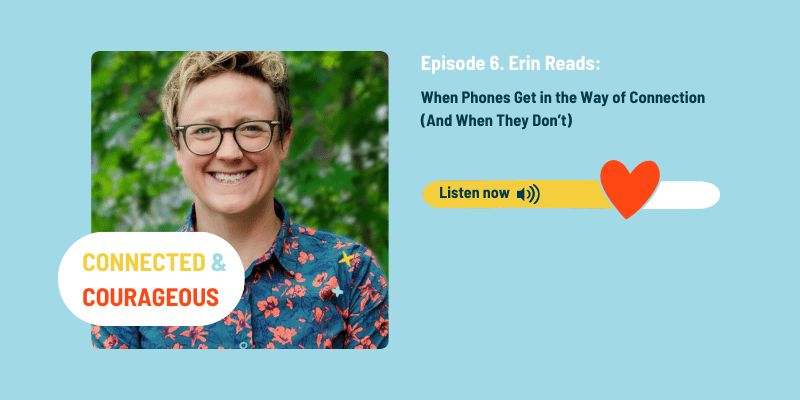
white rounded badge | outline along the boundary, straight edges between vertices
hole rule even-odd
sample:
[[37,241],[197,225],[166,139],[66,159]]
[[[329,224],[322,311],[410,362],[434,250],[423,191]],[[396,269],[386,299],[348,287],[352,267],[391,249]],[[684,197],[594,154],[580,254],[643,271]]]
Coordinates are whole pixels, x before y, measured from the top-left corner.
[[71,246],[62,259],[59,270],[59,288],[63,300],[72,313],[82,320],[96,325],[113,326],[198,326],[209,325],[222,319],[232,311],[241,298],[244,286],[244,270],[237,253],[229,243],[215,235],[203,232],[187,233],[176,232],[172,233],[95,233],[81,238]]

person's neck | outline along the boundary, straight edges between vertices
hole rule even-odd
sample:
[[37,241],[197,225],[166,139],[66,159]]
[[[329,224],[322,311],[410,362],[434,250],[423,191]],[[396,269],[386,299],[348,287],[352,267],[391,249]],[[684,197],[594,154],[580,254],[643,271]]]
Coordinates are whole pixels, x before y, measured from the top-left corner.
[[245,269],[254,261],[263,255],[272,245],[280,229],[282,222],[275,213],[274,201],[271,197],[268,203],[243,213],[232,215],[217,213],[205,207],[200,202],[195,202],[196,218],[195,230],[214,234],[226,240],[237,252]]

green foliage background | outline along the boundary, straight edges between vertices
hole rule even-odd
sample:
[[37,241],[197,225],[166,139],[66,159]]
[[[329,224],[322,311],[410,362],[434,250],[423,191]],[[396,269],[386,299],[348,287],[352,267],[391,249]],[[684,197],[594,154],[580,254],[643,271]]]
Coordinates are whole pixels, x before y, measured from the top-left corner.
[[[276,195],[298,223],[350,237],[372,249],[388,277],[388,57],[382,52],[285,52],[290,71],[291,99],[294,116],[294,134],[289,157],[282,167],[281,176],[276,187]],[[180,228],[193,196],[184,183],[167,134],[158,102],[161,87],[183,52],[97,52],[92,58],[92,232],[115,231],[173,231]]]

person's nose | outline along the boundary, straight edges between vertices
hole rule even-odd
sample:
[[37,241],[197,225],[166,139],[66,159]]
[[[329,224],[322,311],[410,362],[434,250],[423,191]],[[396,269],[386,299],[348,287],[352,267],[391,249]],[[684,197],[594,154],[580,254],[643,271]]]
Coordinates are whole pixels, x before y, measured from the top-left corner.
[[216,153],[216,157],[222,160],[229,161],[234,161],[243,158],[243,153],[238,145],[235,140],[233,131],[226,131],[222,133],[222,142]]

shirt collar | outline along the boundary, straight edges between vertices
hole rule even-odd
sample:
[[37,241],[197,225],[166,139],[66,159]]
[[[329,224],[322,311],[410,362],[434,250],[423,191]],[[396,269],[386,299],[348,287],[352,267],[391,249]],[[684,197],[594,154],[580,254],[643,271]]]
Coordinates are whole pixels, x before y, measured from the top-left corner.
[[[276,261],[274,265],[283,270],[282,272],[289,277],[294,278],[296,267],[297,269],[297,255],[291,256],[298,251],[295,245],[294,249],[292,243],[297,241],[296,228],[286,208],[276,199],[274,199],[274,206],[276,214],[282,221],[281,226],[277,235],[269,250],[248,266],[245,272],[245,277],[249,276],[255,266],[262,263],[267,262],[270,258],[275,257]],[[193,203],[185,220],[180,232],[195,232],[196,220],[196,212],[194,203]]]

